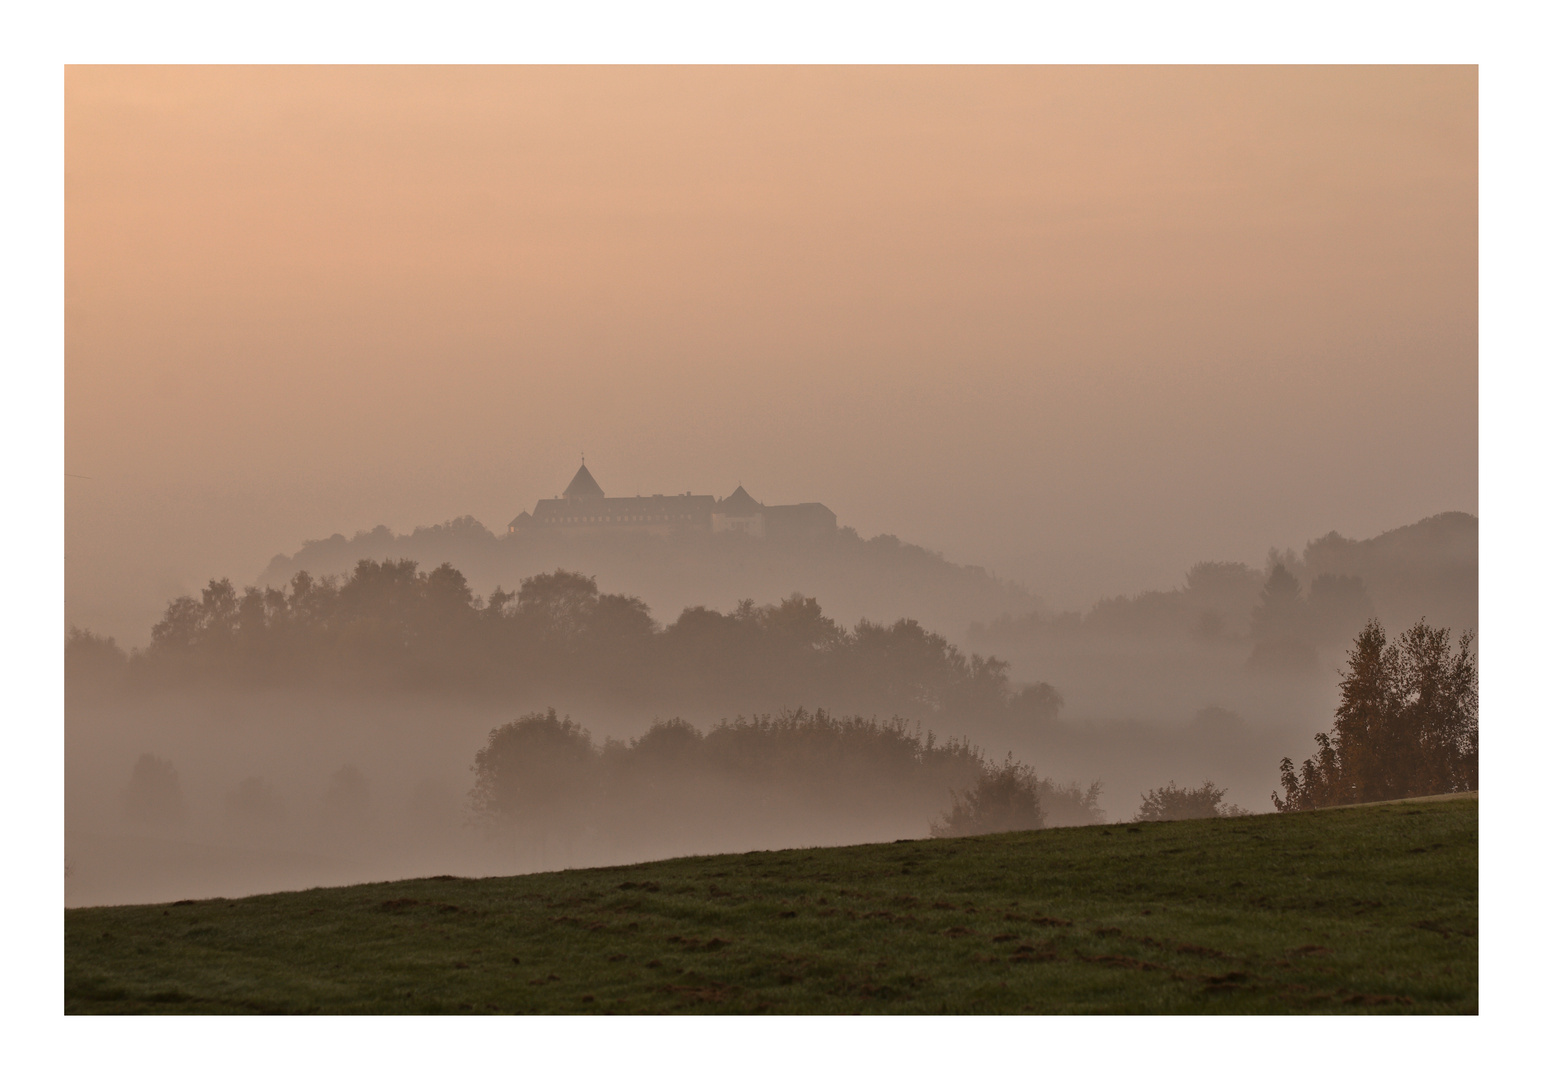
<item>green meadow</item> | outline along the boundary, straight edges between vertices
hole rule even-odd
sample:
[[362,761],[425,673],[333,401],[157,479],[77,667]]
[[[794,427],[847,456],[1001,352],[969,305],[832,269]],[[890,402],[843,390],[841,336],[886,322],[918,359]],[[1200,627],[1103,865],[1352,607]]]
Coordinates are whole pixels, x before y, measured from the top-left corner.
[[65,1012],[72,1013],[1476,1013],[1478,1008],[1478,800],[1469,796],[1321,811],[1140,825],[1122,824],[836,848],[756,852],[502,878],[413,880],[239,898],[65,911]]

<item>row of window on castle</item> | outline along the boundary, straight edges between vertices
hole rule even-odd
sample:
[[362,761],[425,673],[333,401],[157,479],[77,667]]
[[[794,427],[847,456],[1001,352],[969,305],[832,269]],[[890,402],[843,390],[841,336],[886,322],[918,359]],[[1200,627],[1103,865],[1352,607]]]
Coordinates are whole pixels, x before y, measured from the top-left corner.
[[666,514],[662,515],[634,516],[584,516],[564,517],[551,519],[558,523],[602,523],[625,522],[647,522],[665,520],[679,520],[692,518],[697,515],[681,515]]

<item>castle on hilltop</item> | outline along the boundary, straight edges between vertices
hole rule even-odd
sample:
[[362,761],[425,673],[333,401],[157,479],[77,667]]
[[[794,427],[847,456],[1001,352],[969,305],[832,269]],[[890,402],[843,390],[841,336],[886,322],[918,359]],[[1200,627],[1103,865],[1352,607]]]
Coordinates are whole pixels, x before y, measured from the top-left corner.
[[815,536],[836,532],[836,514],[818,502],[768,506],[757,501],[740,486],[727,498],[719,499],[709,495],[656,495],[608,499],[583,462],[561,497],[539,500],[533,513],[523,511],[508,525],[511,536],[537,532],[563,535],[626,532],[666,535],[681,532],[736,532],[758,537]]

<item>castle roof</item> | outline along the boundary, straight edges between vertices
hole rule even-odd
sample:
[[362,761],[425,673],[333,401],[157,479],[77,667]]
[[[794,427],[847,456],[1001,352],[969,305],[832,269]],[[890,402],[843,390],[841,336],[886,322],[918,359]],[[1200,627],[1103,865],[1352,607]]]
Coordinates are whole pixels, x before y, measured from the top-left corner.
[[563,493],[563,499],[573,499],[604,498],[604,492],[582,462],[581,467]]
[[733,493],[722,501],[717,508],[718,512],[724,514],[732,516],[753,516],[762,510],[761,504],[752,498],[741,485],[737,487]]

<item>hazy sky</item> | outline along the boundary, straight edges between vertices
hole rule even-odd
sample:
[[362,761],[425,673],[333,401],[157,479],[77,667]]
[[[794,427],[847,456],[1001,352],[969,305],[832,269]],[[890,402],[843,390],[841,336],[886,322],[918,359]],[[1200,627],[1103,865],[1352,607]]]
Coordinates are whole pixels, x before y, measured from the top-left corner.
[[1359,538],[1448,509],[1478,512],[1476,68],[318,68],[71,68],[66,74],[66,470],[66,489],[67,619],[140,642],[164,601],[216,575],[251,582],[270,556],[312,538],[386,524],[400,531],[470,513],[494,529],[567,483],[582,451],[608,494],[748,491],[766,502],[821,500],[865,536],[887,531],[1017,579],[1060,605],[1174,582],[1198,558],[1245,559],[1334,530]]

